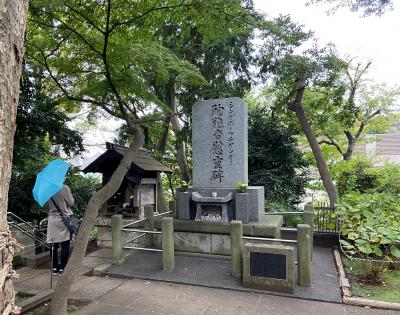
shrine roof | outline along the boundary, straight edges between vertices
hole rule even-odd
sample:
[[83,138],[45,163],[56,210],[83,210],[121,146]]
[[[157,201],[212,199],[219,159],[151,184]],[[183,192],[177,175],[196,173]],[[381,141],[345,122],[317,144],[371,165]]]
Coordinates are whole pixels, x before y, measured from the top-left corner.
[[[104,173],[108,169],[116,167],[116,166],[129,148],[112,143],[106,142],[106,151],[102,154],[95,160],[82,170],[85,173],[93,172]],[[154,158],[152,157],[150,153],[144,150],[140,150],[132,163],[132,167],[140,171],[147,172],[173,172],[170,168],[164,165]]]

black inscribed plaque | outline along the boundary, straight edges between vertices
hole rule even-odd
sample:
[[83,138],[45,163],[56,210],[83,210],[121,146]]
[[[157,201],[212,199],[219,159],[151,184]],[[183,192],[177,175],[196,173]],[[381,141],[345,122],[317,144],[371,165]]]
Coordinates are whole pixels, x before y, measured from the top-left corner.
[[286,271],[286,255],[282,254],[277,254],[258,252],[250,252],[250,274],[251,276],[281,279],[285,280],[287,278]]

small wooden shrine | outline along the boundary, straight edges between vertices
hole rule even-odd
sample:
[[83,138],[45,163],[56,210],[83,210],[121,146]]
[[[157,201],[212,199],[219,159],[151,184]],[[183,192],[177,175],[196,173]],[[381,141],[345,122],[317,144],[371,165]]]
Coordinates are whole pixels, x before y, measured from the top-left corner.
[[[101,212],[102,216],[110,216],[116,213],[120,213],[126,216],[142,218],[143,214],[143,206],[148,205],[154,205],[157,212],[158,198],[158,189],[161,178],[160,173],[165,172],[172,172],[171,169],[165,166],[155,159],[146,151],[140,150],[138,154],[124,178],[120,187],[114,196],[102,207]],[[84,173],[102,173],[102,183],[105,185],[116,169],[128,148],[115,144],[106,142],[106,147],[107,150],[85,168],[83,170]]]

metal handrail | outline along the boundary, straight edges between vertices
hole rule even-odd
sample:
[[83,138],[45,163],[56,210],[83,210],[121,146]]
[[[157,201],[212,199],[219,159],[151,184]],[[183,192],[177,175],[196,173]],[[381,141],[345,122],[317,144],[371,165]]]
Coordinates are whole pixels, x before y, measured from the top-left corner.
[[304,211],[289,211],[287,212],[265,212],[266,215],[279,215],[290,214],[294,214],[299,215],[304,214]]
[[160,234],[163,232],[159,231],[152,231],[148,230],[134,229],[129,229],[123,228],[122,231],[131,232],[145,233],[152,234]]
[[[123,224],[123,228],[126,228],[132,225],[142,222],[146,221],[149,218],[144,218],[142,219],[141,219],[128,223],[124,225]],[[167,211],[169,212],[165,212],[154,215],[154,217],[158,217],[164,215],[174,213],[171,211]]]
[[[12,221],[10,222],[11,224],[9,225],[17,226],[18,224],[22,224],[26,225],[32,229],[32,230],[37,231],[41,234],[43,238],[46,238],[46,235],[42,232],[40,230],[39,226],[34,226],[28,222],[27,222],[17,215],[12,212],[7,212],[7,216],[11,216],[12,217],[18,221],[20,221],[19,223],[17,222]],[[37,238],[36,235],[35,238]]]
[[7,216],[9,215],[15,218],[23,223],[27,225],[33,229],[36,228],[28,222],[25,221],[20,217],[12,212],[7,212]]
[[50,247],[46,242],[41,239],[37,237],[32,233],[22,228],[16,224],[11,225],[17,229],[17,230],[21,232],[27,236],[31,238],[35,241],[39,242],[40,245],[45,247],[50,248]]
[[132,225],[142,222],[146,221],[148,218],[142,218],[144,219],[140,219],[136,221],[134,221],[130,223],[123,225],[123,228],[125,228]]
[[167,211],[169,212],[165,212],[154,215],[154,217],[158,217],[164,215],[173,213],[173,211]]
[[268,241],[275,242],[290,243],[297,244],[297,241],[295,240],[279,239],[271,238],[253,237],[243,236],[242,239],[251,240],[255,240]]
[[139,247],[129,246],[125,246],[124,249],[129,249],[142,250],[147,251],[162,252],[162,250],[161,249],[147,248]]
[[285,227],[281,227],[281,231],[297,231],[297,228],[291,228]]

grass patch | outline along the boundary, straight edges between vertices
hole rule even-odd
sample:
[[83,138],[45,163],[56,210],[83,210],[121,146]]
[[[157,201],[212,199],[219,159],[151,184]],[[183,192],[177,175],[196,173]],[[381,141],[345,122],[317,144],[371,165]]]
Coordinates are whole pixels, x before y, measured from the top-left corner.
[[[351,276],[351,287],[352,295],[355,296],[361,297],[366,299],[382,301],[400,303],[400,270],[385,270],[382,275],[383,283],[382,285],[373,285],[366,283],[361,279],[363,270],[360,261],[352,261],[353,272]],[[348,277],[350,277],[350,262],[348,258],[343,258],[343,263]]]

